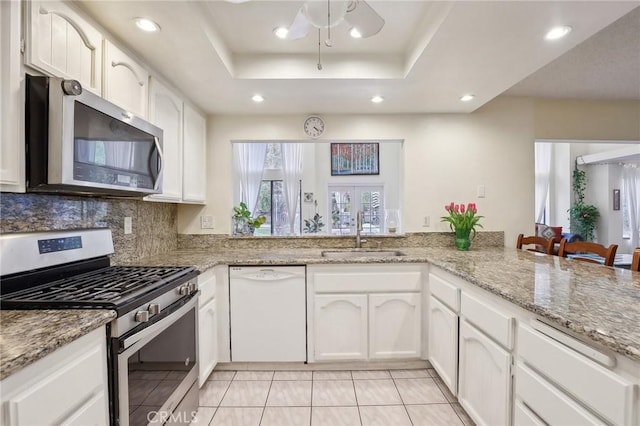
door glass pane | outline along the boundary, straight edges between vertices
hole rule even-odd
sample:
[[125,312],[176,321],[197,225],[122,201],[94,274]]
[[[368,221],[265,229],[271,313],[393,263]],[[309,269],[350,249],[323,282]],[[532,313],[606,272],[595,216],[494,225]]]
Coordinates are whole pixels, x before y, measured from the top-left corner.
[[337,235],[353,233],[352,220],[352,191],[347,189],[343,190],[339,189],[333,189],[330,191],[331,213],[331,233]]
[[360,196],[360,208],[363,212],[363,233],[380,233],[381,231],[382,218],[381,211],[381,199],[382,199],[380,191],[362,190]]

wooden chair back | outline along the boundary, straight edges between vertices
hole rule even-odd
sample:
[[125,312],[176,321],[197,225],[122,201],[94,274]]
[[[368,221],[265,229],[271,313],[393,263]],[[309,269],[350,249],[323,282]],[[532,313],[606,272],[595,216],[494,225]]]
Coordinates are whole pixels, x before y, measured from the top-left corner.
[[535,248],[527,248],[528,251],[538,252],[553,255],[554,253],[554,239],[546,239],[542,237],[538,236],[524,236],[523,234],[519,234],[517,240],[516,248],[522,249],[523,245],[535,245]]
[[[558,256],[563,257],[567,257],[568,254],[577,254],[582,253],[595,254],[604,258],[604,265],[609,266],[613,266],[618,245],[613,244],[608,247],[595,242],[581,241],[570,243],[565,239],[561,239]],[[578,257],[575,257],[576,260],[599,264],[603,263],[594,259]]]
[[632,259],[631,270],[634,271],[639,271],[640,273],[640,247],[639,247],[634,250]]

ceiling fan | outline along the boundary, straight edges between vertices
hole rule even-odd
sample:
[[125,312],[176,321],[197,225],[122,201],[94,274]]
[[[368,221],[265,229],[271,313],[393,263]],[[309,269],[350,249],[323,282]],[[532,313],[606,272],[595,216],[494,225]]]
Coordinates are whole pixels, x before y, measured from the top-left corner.
[[[385,23],[384,19],[364,0],[329,0],[325,1],[315,0],[307,0],[299,10],[289,28],[287,39],[296,40],[307,36],[312,27],[329,30],[344,21],[350,25],[352,30],[356,30],[360,37],[365,38],[377,34],[383,27]],[[231,3],[244,3],[252,0],[225,0]],[[330,32],[326,45],[330,40]]]
[[[296,40],[307,36],[311,28],[324,29],[330,30],[344,21],[350,25],[352,29],[357,31],[360,37],[366,38],[375,35],[383,28],[385,21],[368,3],[363,0],[341,1],[343,0],[326,1],[306,1],[299,10],[289,28],[288,39]],[[329,37],[325,43],[329,47],[330,39],[330,32]]]

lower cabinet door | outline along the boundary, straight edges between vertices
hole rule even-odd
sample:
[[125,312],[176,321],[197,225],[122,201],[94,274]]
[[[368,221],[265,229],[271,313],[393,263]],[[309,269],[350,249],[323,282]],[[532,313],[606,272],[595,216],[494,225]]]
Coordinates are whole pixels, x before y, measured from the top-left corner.
[[457,395],[458,375],[458,315],[437,300],[431,295],[428,319],[429,329],[429,338],[428,345],[429,361],[438,373],[453,395]]
[[316,295],[314,299],[315,360],[341,360],[354,359],[363,360],[367,358],[367,295],[340,294],[336,295]]
[[473,420],[479,425],[509,425],[511,416],[511,378],[510,367],[511,357],[509,353],[468,323],[463,318],[460,322],[459,383],[458,400]]
[[526,406],[520,400],[516,400],[514,407],[514,426],[544,426],[547,424],[542,420]]
[[420,357],[421,341],[421,293],[392,293],[390,294],[369,294],[369,355],[370,359],[387,358],[416,358]]
[[198,322],[199,328],[198,332],[199,338],[199,386],[202,386],[217,364],[217,332],[216,309],[216,299],[214,298],[198,310],[199,317]]

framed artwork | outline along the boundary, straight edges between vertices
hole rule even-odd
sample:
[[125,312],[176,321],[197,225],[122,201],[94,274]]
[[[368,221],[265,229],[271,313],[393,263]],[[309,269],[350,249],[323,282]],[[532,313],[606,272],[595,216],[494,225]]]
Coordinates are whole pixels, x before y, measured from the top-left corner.
[[331,176],[361,175],[379,175],[379,143],[331,143]]
[[615,211],[619,211],[620,209],[620,190],[618,189],[613,189],[613,210]]

